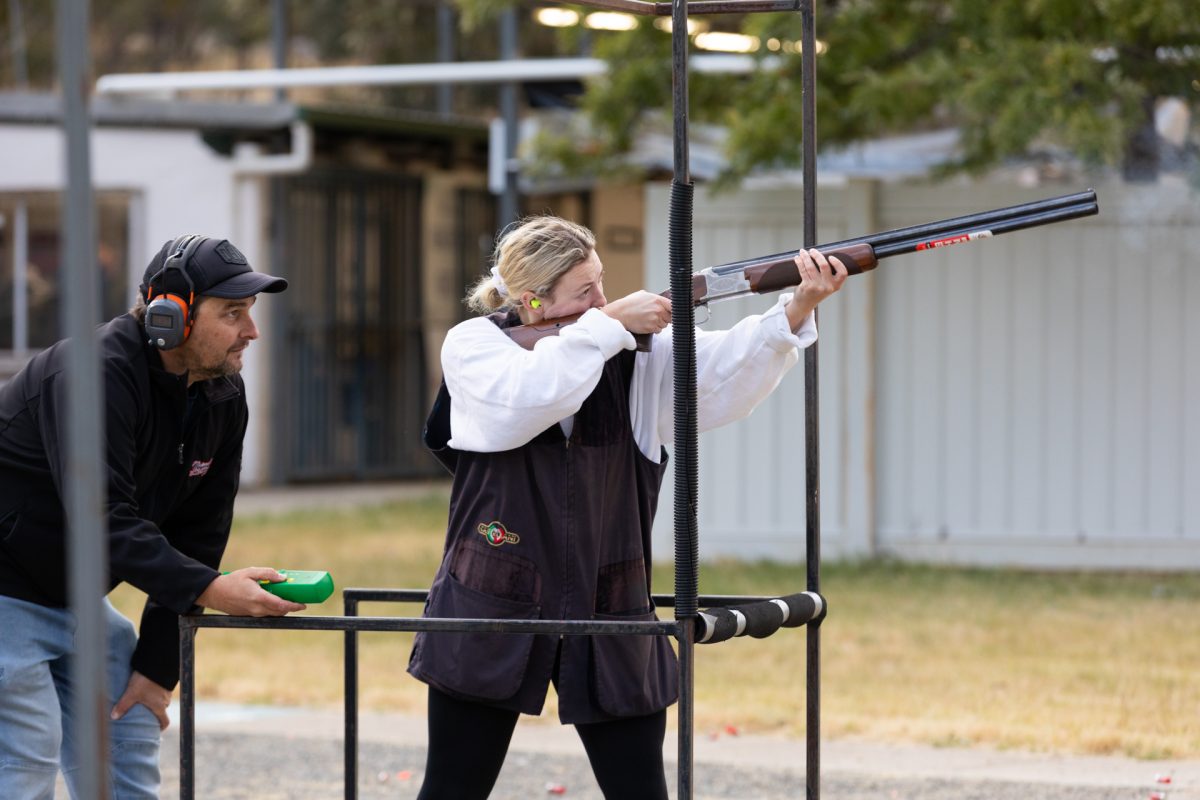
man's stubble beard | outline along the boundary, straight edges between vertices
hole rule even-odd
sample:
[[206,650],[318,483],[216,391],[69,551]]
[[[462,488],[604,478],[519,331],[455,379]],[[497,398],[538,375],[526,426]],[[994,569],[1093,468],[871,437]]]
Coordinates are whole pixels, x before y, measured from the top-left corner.
[[242,363],[236,363],[230,354],[227,353],[225,358],[219,365],[210,367],[199,366],[190,370],[191,377],[195,380],[210,380],[239,373],[242,367]]

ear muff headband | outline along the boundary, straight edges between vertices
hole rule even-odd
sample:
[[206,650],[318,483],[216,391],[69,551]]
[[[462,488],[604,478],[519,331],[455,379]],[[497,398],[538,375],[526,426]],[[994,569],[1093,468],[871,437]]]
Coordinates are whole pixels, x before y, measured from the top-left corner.
[[[205,241],[207,237],[196,235],[185,235],[175,240],[170,247],[162,268],[152,277],[147,286],[147,306],[144,325],[150,344],[163,350],[173,349],[183,344],[190,333],[192,325],[191,309],[194,304],[194,285],[186,269],[187,264],[199,246]],[[187,287],[187,299],[179,293],[166,292],[166,279],[171,270],[178,271]]]

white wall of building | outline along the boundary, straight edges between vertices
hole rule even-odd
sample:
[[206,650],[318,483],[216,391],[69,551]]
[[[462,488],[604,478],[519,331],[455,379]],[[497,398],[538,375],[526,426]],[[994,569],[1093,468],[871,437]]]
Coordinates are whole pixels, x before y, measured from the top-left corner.
[[[230,159],[214,153],[194,130],[101,127],[93,129],[91,140],[93,181],[96,190],[123,190],[134,194],[130,215],[129,297],[132,301],[146,264],[164,242],[183,233],[200,233],[231,240],[243,250],[257,270],[269,271],[268,251],[264,240],[259,179],[237,179]],[[0,125],[0,192],[61,191],[65,183],[63,134],[59,127],[48,125]],[[252,484],[267,480],[266,449],[268,427],[270,374],[265,342],[258,342],[247,351],[243,373],[250,407],[250,421],[243,462],[243,484]],[[267,294],[255,308],[255,318],[265,333],[272,298]]]
[[[1200,213],[1194,192],[1165,182],[1154,187],[1100,186],[1101,215],[938,252],[889,258],[872,274],[856,277],[821,309],[820,386],[822,553],[828,557],[883,555],[927,561],[1053,567],[1200,569],[1200,326],[1190,309],[1200,308],[1200,279],[1192,256],[1200,246]],[[745,421],[700,436],[700,555],[802,559],[804,551],[803,371],[799,365],[770,400]],[[914,185],[852,182],[820,191],[818,241],[829,241],[1065,193],[1075,187],[1027,189],[998,184]],[[700,189],[695,200],[694,266],[705,266],[797,247],[801,239],[799,190],[751,191],[715,197]],[[667,287],[667,188],[655,185],[647,191],[647,287]],[[654,536],[660,558],[673,553],[670,474]],[[714,306],[712,324],[722,326],[769,303],[756,297]]]

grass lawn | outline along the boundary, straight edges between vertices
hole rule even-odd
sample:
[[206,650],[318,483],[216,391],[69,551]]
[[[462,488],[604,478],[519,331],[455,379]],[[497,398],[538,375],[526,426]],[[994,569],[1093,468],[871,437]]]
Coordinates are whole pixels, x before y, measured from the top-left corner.
[[[830,601],[830,613],[822,628],[822,724],[824,737],[861,736],[881,740],[1161,758],[1200,758],[1200,582],[1195,575],[1045,573],[931,567],[872,562],[822,565],[822,591]],[[260,566],[330,570],[339,586],[427,588],[441,555],[446,497],[439,493],[424,499],[364,510],[307,512],[282,516],[238,518],[223,567]],[[197,690],[200,701],[340,706],[342,695],[341,632],[203,630],[198,633]],[[761,641],[747,638],[697,649],[697,735],[731,724],[747,731],[804,734],[805,635],[795,628]],[[363,709],[423,712],[425,687],[405,673],[411,634],[360,633],[360,690]],[[700,585],[702,593],[758,594],[787,593],[805,588],[803,566],[724,562],[704,565]],[[142,600],[138,591],[123,586],[112,595],[115,605],[136,620]],[[419,606],[366,604],[363,614],[417,615]],[[655,570],[655,591],[670,592],[674,576],[669,564]],[[339,594],[304,613],[334,616],[342,612]],[[544,717],[554,720],[553,690]]]

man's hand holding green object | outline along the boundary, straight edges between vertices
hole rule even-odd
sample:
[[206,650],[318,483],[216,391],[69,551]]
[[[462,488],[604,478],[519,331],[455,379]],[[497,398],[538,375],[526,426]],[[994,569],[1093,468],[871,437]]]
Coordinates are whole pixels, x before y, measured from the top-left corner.
[[331,595],[334,587],[332,579],[327,572],[286,570],[258,567],[250,567],[220,574],[197,600],[198,605],[235,616],[280,616],[305,609],[304,602],[322,602]]
[[334,592],[334,583],[330,574],[324,571],[277,570],[284,580],[276,582],[261,580],[260,584],[265,590],[286,600],[301,603],[322,603]]

